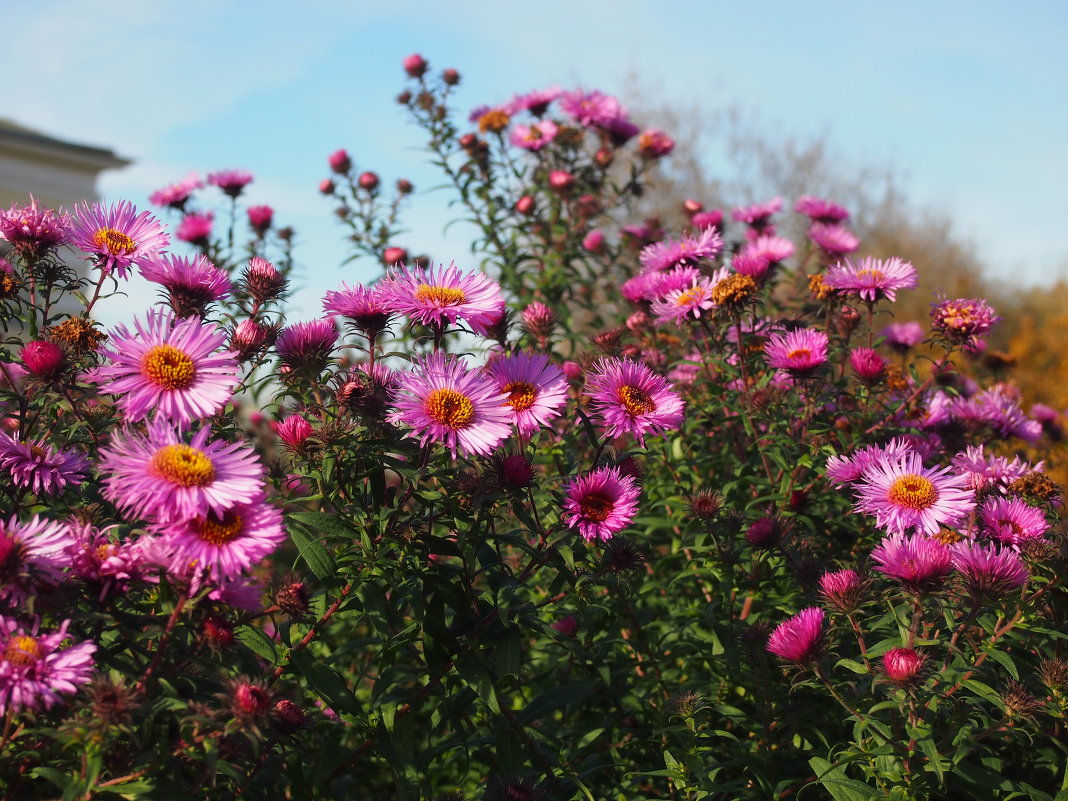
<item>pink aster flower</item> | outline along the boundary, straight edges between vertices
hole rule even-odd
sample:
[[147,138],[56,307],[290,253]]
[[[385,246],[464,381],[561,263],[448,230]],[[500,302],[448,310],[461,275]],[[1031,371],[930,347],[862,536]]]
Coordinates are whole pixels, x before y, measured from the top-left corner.
[[482,272],[463,273],[454,263],[446,267],[439,265],[428,268],[416,267],[410,270],[402,263],[380,283],[384,305],[392,311],[406,316],[414,321],[429,327],[443,327],[447,324],[455,324],[458,319],[464,319],[476,333],[483,333],[498,320],[504,308],[504,299],[499,285]]
[[15,486],[29,490],[39,497],[61,494],[67,486],[76,486],[81,483],[89,466],[89,461],[85,456],[74,451],[55,449],[45,440],[25,442],[0,431],[0,471],[4,472]]
[[907,686],[915,683],[920,674],[926,658],[912,648],[894,648],[887,651],[882,658],[884,671],[888,680],[900,686]]
[[197,246],[206,246],[210,240],[212,233],[214,216],[213,212],[209,211],[204,213],[189,213],[185,215],[175,231],[176,238]]
[[68,527],[59,523],[42,519],[35,515],[32,519],[21,523],[16,516],[12,516],[6,524],[0,521],[0,598],[18,605],[34,593],[37,584],[56,585],[61,581],[62,572],[71,565],[70,550],[74,542]]
[[160,189],[150,195],[149,199],[154,205],[173,208],[180,211],[184,209],[186,203],[193,192],[205,185],[194,172],[179,182]]
[[826,477],[837,486],[841,486],[858,480],[871,467],[888,459],[895,459],[913,452],[912,446],[903,438],[894,438],[886,446],[872,445],[856,450],[850,457],[833,456],[828,459],[826,467]]
[[1002,319],[994,313],[993,309],[982,299],[946,299],[932,305],[931,317],[933,327],[947,337],[968,344],[976,342],[978,338],[990,331],[995,324]]
[[71,525],[70,530],[74,543],[70,549],[71,568],[73,575],[84,581],[102,585],[101,598],[114,586],[124,591],[132,581],[143,579],[145,571],[145,561],[137,541],[123,541],[117,537],[118,526],[99,529],[90,524]]
[[605,436],[612,438],[631,433],[642,447],[647,433],[657,434],[677,428],[684,418],[684,402],[668,381],[644,365],[630,360],[601,359],[586,377],[586,388],[595,414],[603,423]]
[[245,571],[275,551],[286,538],[281,511],[272,505],[260,494],[247,503],[238,503],[220,514],[213,513],[173,522],[156,529],[170,547],[173,561],[170,567],[178,575],[206,573],[212,582],[232,581]]
[[559,105],[561,110],[579,124],[588,127],[609,125],[615,120],[626,114],[625,110],[616,98],[596,90],[590,91],[577,90],[569,92],[561,92],[559,99]]
[[520,352],[510,356],[502,356],[491,360],[486,369],[496,383],[499,390],[507,396],[506,406],[510,411],[513,422],[521,435],[529,436],[560,414],[562,407],[566,404],[568,391],[567,380],[560,368],[550,362],[546,355]]
[[734,272],[748,276],[759,282],[763,280],[769,272],[771,265],[770,260],[764,255],[752,253],[741,252],[732,256],[731,267]]
[[135,334],[121,324],[111,332],[108,347],[102,347],[100,353],[112,362],[85,373],[85,378],[99,385],[105,391],[118,397],[117,404],[130,421],[142,420],[151,415],[183,425],[215,414],[227,404],[238,381],[236,355],[230,351],[219,351],[226,341],[227,331],[193,317],[178,321],[167,312],[149,311],[145,326],[134,319]]
[[432,441],[446,445],[454,459],[458,452],[468,455],[488,455],[511,433],[512,409],[507,403],[510,397],[503,394],[495,382],[480,372],[468,370],[465,362],[454,356],[436,353],[415,362],[413,370],[401,375],[395,401],[397,411],[387,417],[391,422],[412,427],[411,436],[418,437],[423,444]]
[[513,127],[510,136],[511,144],[520,148],[536,152],[552,142],[558,134],[558,127],[552,120],[543,120],[529,125],[518,124]]
[[839,257],[856,251],[860,244],[860,239],[846,227],[840,224],[814,223],[808,231],[808,235],[815,245],[831,257]]
[[991,487],[997,487],[1003,491],[1012,482],[1032,471],[1042,469],[1042,463],[1032,466],[1016,457],[1010,462],[1007,458],[984,453],[984,445],[970,446],[952,458],[951,463],[952,467],[966,477],[969,486],[976,492]]
[[808,607],[779,624],[770,635],[765,649],[786,661],[801,665],[811,664],[818,656],[820,650],[822,631],[825,613],[821,607]]
[[5,240],[24,258],[30,261],[36,261],[60,245],[67,241],[70,218],[67,214],[39,206],[37,200],[31,196],[30,206],[21,206],[14,204],[6,211],[0,211],[0,238]]
[[989,535],[1002,542],[1011,545],[1019,545],[1022,541],[1042,538],[1050,528],[1044,512],[1040,509],[1027,504],[1021,499],[992,497],[983,502],[980,512],[980,519],[985,530]]
[[207,174],[207,183],[220,188],[224,193],[233,198],[240,196],[246,186],[253,181],[254,177],[250,172],[239,169],[226,169]]
[[1016,550],[993,543],[982,543],[962,541],[952,547],[952,558],[953,566],[960,575],[969,591],[978,596],[995,597],[1007,594],[1024,586],[1031,575]]
[[856,571],[849,569],[843,569],[833,572],[826,572],[820,577],[819,582],[820,593],[829,604],[840,611],[851,612],[857,607],[864,585],[864,581]]
[[697,268],[688,266],[678,266],[667,272],[652,272],[642,273],[627,280],[620,286],[620,291],[624,298],[636,304],[645,301],[655,301],[675,291],[684,289],[701,278],[702,274]]
[[106,208],[103,204],[84,202],[75,206],[69,233],[70,244],[94,256],[98,265],[106,273],[115,270],[120,278],[126,278],[129,266],[157,253],[169,244],[169,238],[162,225],[150,212],[144,211],[138,214],[134,206],[124,199]]
[[830,224],[839,223],[849,218],[850,214],[845,208],[835,203],[811,196],[802,196],[795,202],[794,211],[809,217],[813,222]]
[[655,316],[657,325],[677,325],[688,319],[700,319],[702,312],[713,308],[715,304],[712,298],[712,291],[717,279],[710,279],[703,276],[695,279],[688,287],[673,290],[653,302],[651,310]]
[[735,221],[744,223],[758,229],[767,225],[772,215],[780,211],[783,206],[782,198],[776,197],[766,202],[746,207],[739,207],[732,210],[732,217]]
[[278,336],[275,342],[275,349],[282,364],[293,369],[308,369],[314,372],[321,371],[329,358],[338,339],[338,330],[330,319],[318,319],[310,321],[294,323],[286,327]]
[[369,288],[361,284],[351,288],[343,282],[339,291],[326,291],[322,302],[324,313],[340,315],[349,319],[363,332],[374,338],[388,326],[393,314],[386,306],[384,294],[378,285]]
[[915,268],[909,263],[895,257],[887,260],[880,260],[867,257],[858,262],[848,259],[844,263],[832,267],[822,279],[825,285],[843,292],[854,294],[868,302],[874,302],[886,298],[893,302],[896,298],[896,291],[900,289],[914,289],[917,285],[917,274]]
[[622,475],[618,467],[603,467],[573,478],[566,486],[562,518],[569,528],[577,529],[586,541],[607,541],[630,524],[637,511],[640,492],[633,477]]
[[638,152],[643,158],[650,159],[659,158],[670,154],[675,146],[675,140],[659,129],[648,129],[640,134],[638,141]]
[[127,514],[161,523],[204,516],[210,512],[219,516],[239,503],[249,503],[261,493],[263,485],[263,469],[254,451],[244,444],[208,439],[211,430],[206,427],[196,432],[187,444],[180,433],[165,423],[154,421],[149,423],[144,434],[128,430],[114,434],[109,446],[101,450],[99,468],[103,478],[103,495]]
[[923,328],[918,322],[910,321],[911,322],[892,323],[883,328],[880,334],[884,339],[885,343],[895,350],[901,352],[906,352],[924,339],[925,333]]
[[781,370],[794,377],[806,377],[811,375],[827,361],[827,350],[829,339],[826,333],[813,329],[799,329],[786,333],[772,336],[765,345],[765,358],[769,367]]
[[722,210],[713,209],[696,212],[690,217],[690,223],[694,228],[701,229],[721,226],[724,216]]
[[896,533],[884,538],[871,554],[876,565],[875,570],[898,582],[911,592],[924,593],[940,587],[952,569],[952,553],[950,549],[934,538],[921,534],[908,535]]
[[747,256],[764,258],[771,264],[782,262],[791,257],[795,251],[793,243],[788,239],[771,235],[757,237],[749,242],[743,249],[741,253]]
[[508,105],[507,109],[509,114],[515,114],[525,110],[536,116],[541,116],[547,111],[550,104],[562,95],[562,91],[558,86],[543,90],[535,90],[523,95],[516,96]]
[[684,234],[679,241],[668,241],[651,244],[642,250],[639,258],[643,268],[647,272],[666,271],[679,266],[688,266],[695,267],[703,261],[710,260],[716,257],[723,247],[723,241],[717,230],[712,227],[703,230],[696,236]]
[[81,641],[63,648],[63,643],[69,639],[68,630],[71,620],[64,621],[58,630],[48,633],[40,633],[38,619],[27,629],[14,619],[0,616],[0,714],[17,713],[25,709],[48,709],[62,701],[61,696],[73,694],[91,679],[93,668],[93,654],[97,647],[92,641]]
[[876,384],[886,376],[888,366],[886,360],[872,348],[857,347],[850,351],[850,365],[855,375],[866,384]]
[[141,263],[141,275],[148,280],[162,285],[167,291],[170,306],[179,318],[202,314],[209,303],[224,299],[230,295],[232,288],[228,275],[201,254],[189,257],[166,254],[149,258]]
[[294,414],[277,423],[272,423],[275,432],[282,441],[291,448],[297,448],[314,433],[314,429],[306,418],[298,414]]
[[903,533],[910,529],[931,535],[937,534],[941,525],[954,526],[975,507],[975,500],[966,477],[953,473],[951,468],[924,468],[919,454],[911,453],[895,458],[886,458],[867,469],[857,488],[857,512],[875,515],[878,526],[891,533]]

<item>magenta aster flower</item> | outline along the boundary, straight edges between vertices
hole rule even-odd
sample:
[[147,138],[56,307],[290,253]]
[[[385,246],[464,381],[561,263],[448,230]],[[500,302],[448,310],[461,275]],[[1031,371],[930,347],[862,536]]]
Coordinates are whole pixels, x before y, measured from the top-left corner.
[[168,313],[149,311],[145,327],[135,319],[135,334],[120,325],[110,333],[109,347],[104,347],[99,351],[112,362],[87,372],[84,377],[97,384],[106,392],[118,396],[117,404],[131,422],[153,415],[183,425],[213,415],[226,405],[238,380],[236,355],[230,351],[218,352],[228,338],[224,330],[193,317],[178,321]]
[[226,582],[232,580],[273,552],[286,538],[281,512],[260,494],[248,503],[239,503],[221,513],[212,513],[166,524],[156,530],[171,548],[173,561],[170,567],[178,575],[206,573],[213,582]]
[[329,358],[338,339],[338,331],[331,319],[318,319],[310,321],[294,323],[286,327],[278,336],[275,342],[275,349],[283,365],[296,369],[306,368],[316,372],[321,371]]
[[69,215],[39,206],[37,200],[31,196],[31,202],[29,206],[12,205],[6,212],[0,210],[0,238],[8,241],[15,250],[29,261],[36,261],[60,245],[67,241],[70,219]]
[[510,356],[502,356],[491,360],[486,368],[501,392],[507,396],[506,406],[510,411],[513,422],[521,435],[529,436],[560,414],[562,407],[566,404],[568,391],[567,380],[563,372],[544,355],[520,352]]
[[822,279],[825,285],[843,292],[854,294],[866,301],[873,302],[886,298],[893,302],[896,298],[896,291],[900,289],[914,289],[917,285],[917,274],[915,268],[909,263],[895,257],[887,260],[880,260],[867,257],[858,262],[848,259],[842,264],[832,267]]
[[204,213],[189,213],[185,215],[175,231],[176,238],[194,245],[201,246],[207,245],[210,240],[212,233],[214,216],[213,212],[209,211]]
[[246,211],[250,227],[260,236],[264,236],[270,228],[273,221],[274,211],[272,207],[268,205],[249,206]]
[[798,213],[809,217],[813,222],[830,224],[839,223],[849,218],[850,214],[845,208],[835,203],[811,196],[801,196],[795,203],[794,210]]
[[857,572],[851,569],[844,569],[833,572],[826,572],[820,577],[819,582],[820,593],[830,605],[841,611],[848,612],[852,611],[857,607],[864,585],[864,581]]
[[772,336],[765,345],[765,358],[769,367],[782,370],[794,377],[806,377],[811,375],[827,361],[828,334],[814,329],[798,329],[787,333]]
[[621,475],[618,467],[603,467],[573,478],[566,486],[562,518],[569,528],[577,528],[584,539],[606,541],[630,524],[637,511],[640,492],[633,477]]
[[770,635],[765,649],[786,661],[801,665],[806,665],[814,662],[820,651],[822,629],[825,613],[823,609],[818,607],[808,607],[779,624]]
[[952,565],[961,576],[969,591],[976,595],[991,597],[1003,595],[1023,587],[1031,576],[1016,550],[993,543],[986,544],[966,541],[962,541],[952,547]]
[[850,355],[850,365],[856,376],[863,382],[867,384],[876,384],[886,376],[888,366],[886,361],[878,352],[870,348],[859,347],[851,350]]
[[651,310],[655,316],[657,325],[677,325],[688,319],[700,319],[702,312],[713,308],[715,304],[712,298],[712,289],[717,280],[703,277],[697,278],[687,287],[673,290],[653,302]]
[[723,219],[723,211],[716,209],[710,209],[697,212],[692,215],[690,219],[690,223],[694,228],[701,229],[721,226]]
[[306,418],[298,414],[294,414],[277,423],[272,423],[275,432],[282,441],[291,448],[297,448],[314,433],[314,429]]
[[208,174],[207,179],[208,184],[218,187],[226,194],[234,199],[240,196],[246,186],[253,181],[254,177],[250,172],[239,169],[227,169],[214,172]]
[[149,198],[150,202],[157,206],[170,207],[179,210],[183,210],[186,203],[194,191],[204,186],[203,182],[199,178],[196,173],[190,173],[187,177],[177,183],[168,186],[154,192]]
[[850,457],[833,456],[828,459],[826,467],[826,476],[834,485],[839,486],[856,481],[871,467],[888,459],[895,459],[914,452],[914,448],[903,438],[894,438],[886,446],[872,445],[856,450]]
[[148,258],[141,263],[141,275],[148,280],[160,284],[167,290],[170,304],[176,315],[182,317],[202,314],[209,303],[224,299],[230,295],[232,287],[227,273],[219,269],[201,253],[189,258],[168,254]]
[[536,152],[552,142],[558,134],[558,127],[552,120],[543,120],[529,125],[518,124],[513,127],[510,136],[511,144],[520,148]]
[[900,686],[906,686],[914,683],[919,676],[926,658],[911,648],[894,648],[887,651],[883,656],[883,669],[888,680]]
[[809,230],[808,235],[814,244],[830,256],[839,257],[856,251],[860,244],[860,239],[842,224],[814,223]]
[[980,511],[980,519],[985,530],[989,535],[1002,542],[1011,545],[1018,545],[1023,541],[1041,538],[1050,529],[1043,510],[1028,505],[1022,499],[991,497],[984,502]]
[[83,581],[104,585],[100,592],[104,595],[114,584],[123,590],[132,582],[142,578],[145,571],[145,560],[136,541],[122,541],[117,536],[118,526],[113,526],[101,530],[90,524],[71,525],[70,530],[74,543],[70,550],[72,573]]
[[989,487],[995,486],[1002,490],[1014,481],[1035,470],[1041,470],[1043,464],[1032,466],[1016,457],[1011,463],[1006,457],[985,454],[983,445],[969,447],[952,458],[950,465],[966,477],[969,486],[976,492]]
[[675,146],[675,140],[664,132],[658,129],[650,129],[641,133],[638,138],[638,152],[643,158],[650,159],[659,158],[670,154]]
[[984,299],[946,299],[932,305],[932,324],[934,328],[949,338],[958,340],[965,344],[970,344],[989,331],[1001,319]]
[[732,256],[731,267],[736,273],[748,276],[759,282],[765,278],[771,268],[771,262],[765,255],[741,252]]
[[446,445],[455,459],[458,451],[466,455],[488,455],[511,433],[512,407],[508,406],[509,396],[502,393],[495,382],[478,371],[469,371],[464,361],[453,356],[436,353],[415,362],[415,369],[401,376],[395,400],[397,411],[387,417],[392,423],[412,426],[411,436],[418,437],[423,444],[431,440]]
[[394,312],[408,316],[411,320],[430,327],[443,327],[462,318],[479,334],[498,321],[504,307],[504,299],[498,284],[480,271],[464,274],[454,263],[446,267],[438,265],[426,269],[419,267],[410,270],[403,264],[389,274],[387,279],[379,284],[385,306]]
[[922,326],[916,321],[898,323],[892,323],[883,328],[880,333],[887,345],[900,352],[905,352],[921,342],[925,336],[925,332]]
[[770,235],[757,237],[748,243],[741,252],[744,256],[765,258],[770,264],[782,262],[791,257],[795,253],[795,248],[792,242],[786,238]]
[[966,477],[953,473],[950,468],[924,468],[919,454],[911,453],[894,458],[886,458],[868,468],[857,487],[857,511],[874,515],[878,526],[891,533],[903,533],[910,529],[931,535],[937,534],[941,525],[953,526],[974,508],[975,500]]
[[163,422],[151,421],[144,435],[127,430],[114,435],[109,446],[101,450],[99,468],[103,476],[104,496],[126,513],[161,523],[204,516],[211,512],[218,516],[240,503],[249,503],[262,492],[263,469],[254,451],[242,443],[229,443],[219,440],[208,441],[210,429],[202,427],[187,444],[180,433]]
[[116,271],[120,278],[126,278],[129,266],[155,254],[169,245],[169,238],[162,225],[150,212],[144,211],[138,214],[134,206],[124,199],[106,208],[103,204],[84,202],[75,206],[69,234],[71,244],[92,255],[104,272]]
[[603,423],[605,435],[610,439],[631,433],[642,447],[647,433],[657,434],[677,428],[684,418],[684,403],[667,380],[644,365],[630,360],[601,359],[586,377],[586,389],[595,413]]
[[71,565],[70,552],[74,542],[68,527],[59,523],[35,517],[25,522],[19,522],[16,516],[11,517],[6,524],[0,521],[0,598],[16,604],[20,603],[33,594],[38,583],[55,585],[60,582],[63,570]]
[[386,306],[384,295],[378,285],[369,288],[359,284],[351,288],[343,282],[339,291],[326,291],[322,302],[324,313],[340,315],[349,319],[362,331],[373,338],[388,326],[393,314]]
[[620,103],[616,98],[596,90],[588,91],[580,90],[560,93],[559,106],[561,110],[579,124],[585,127],[606,127],[621,118],[625,118],[626,112]]
[[871,554],[876,565],[875,570],[898,582],[912,592],[926,592],[939,588],[952,569],[952,554],[949,548],[934,538],[921,534],[907,535],[895,532],[884,538]]
[[91,678],[96,645],[90,641],[77,642],[64,648],[62,644],[70,638],[67,631],[71,621],[64,621],[58,630],[50,633],[39,633],[39,619],[28,630],[14,619],[0,616],[0,714],[17,713],[24,709],[49,709],[62,700],[61,696],[75,693],[80,685],[86,684]]
[[645,272],[658,272],[681,266],[695,267],[701,262],[715,258],[723,247],[723,241],[717,230],[712,227],[703,230],[696,236],[684,234],[680,240],[660,242],[649,245],[642,250],[639,258]]
[[44,440],[25,442],[0,431],[0,470],[7,474],[14,485],[22,489],[27,489],[40,497],[60,494],[68,485],[76,486],[81,483],[89,465],[87,457],[74,451],[56,449]]
[[532,91],[524,95],[516,95],[507,107],[508,114],[516,114],[525,110],[538,117],[542,116],[547,110],[550,104],[563,94],[559,87],[553,87],[548,89]]
[[781,210],[783,206],[782,198],[776,197],[766,202],[746,207],[739,207],[732,210],[732,218],[736,221],[758,228],[764,227],[773,215]]

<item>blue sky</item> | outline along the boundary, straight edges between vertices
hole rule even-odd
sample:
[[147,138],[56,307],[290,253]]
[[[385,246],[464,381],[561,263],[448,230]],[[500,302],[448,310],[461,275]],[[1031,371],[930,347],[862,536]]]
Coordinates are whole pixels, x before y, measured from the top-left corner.
[[[329,153],[341,146],[388,181],[404,175],[424,191],[438,182],[418,148],[419,137],[392,99],[404,83],[399,60],[418,50],[437,68],[455,66],[465,77],[458,100],[464,109],[551,84],[588,86],[622,94],[632,75],[678,102],[698,101],[710,110],[741,106],[773,130],[808,138],[823,135],[849,160],[896,169],[913,204],[949,213],[961,234],[975,242],[994,276],[1034,285],[1068,273],[1068,244],[1061,232],[1068,213],[1068,36],[1068,2],[936,2],[683,2],[544,0],[539,3],[463,2],[169,2],[45,0],[4,10],[9,33],[0,60],[8,79],[0,87],[0,114],[55,135],[111,147],[136,164],[106,176],[100,186],[109,199],[124,197],[146,207],[148,193],[193,171],[243,166],[256,174],[249,202],[270,204],[299,231],[298,259],[309,268],[297,313],[315,316],[321,290],[374,275],[371,263],[338,267],[347,253],[327,202],[315,191]],[[443,234],[446,195],[417,193],[410,207],[407,244],[446,260],[467,258],[463,236]],[[134,301],[151,297],[145,288],[132,285]],[[937,270],[915,255],[917,268]]]

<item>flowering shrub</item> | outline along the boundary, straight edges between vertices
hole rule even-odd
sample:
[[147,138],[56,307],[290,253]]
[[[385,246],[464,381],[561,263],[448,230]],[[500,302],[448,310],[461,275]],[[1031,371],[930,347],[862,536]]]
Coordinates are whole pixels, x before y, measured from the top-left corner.
[[[721,212],[687,200],[688,227],[669,232],[630,217],[644,177],[675,144],[662,130],[638,128],[618,100],[596,91],[537,91],[473,111],[468,132],[449,106],[461,76],[414,55],[403,62],[411,83],[399,99],[428,134],[428,146],[478,230],[484,270],[410,259],[396,238],[407,182],[385,203],[378,178],[338,150],[321,191],[335,199],[356,251],[385,263],[379,281],[327,291],[320,320],[285,319],[292,232],[275,228],[270,207],[238,208],[251,174],[233,169],[187,179],[151,197],[179,215],[173,230],[128,202],[79,205],[70,215],[28,203],[0,213],[0,234],[11,247],[0,285],[3,506],[0,527],[0,778],[6,797],[635,799],[1052,797],[1061,790],[1068,693],[1059,487],[1016,449],[1042,442],[1053,426],[1023,414],[1018,393],[971,359],[999,318],[983,299],[936,299],[929,324],[890,320],[895,295],[915,288],[917,271],[906,259],[859,258],[845,208],[814,197],[799,198],[793,208],[812,222],[805,242],[776,235],[782,199]],[[105,332],[93,310],[135,270],[161,287],[161,302]],[[212,191],[230,222],[216,236]],[[173,238],[191,245],[191,256],[166,251]],[[63,297],[82,302],[76,314],[58,310]],[[62,244],[85,257],[70,264]]]

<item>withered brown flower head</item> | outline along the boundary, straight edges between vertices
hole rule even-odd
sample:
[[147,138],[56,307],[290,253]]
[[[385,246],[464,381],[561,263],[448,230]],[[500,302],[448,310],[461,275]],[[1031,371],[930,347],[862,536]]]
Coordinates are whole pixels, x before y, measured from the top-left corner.
[[72,355],[78,356],[95,351],[109,337],[96,328],[96,322],[90,319],[82,317],[72,317],[61,323],[44,329],[44,334],[47,339],[60,345]]

